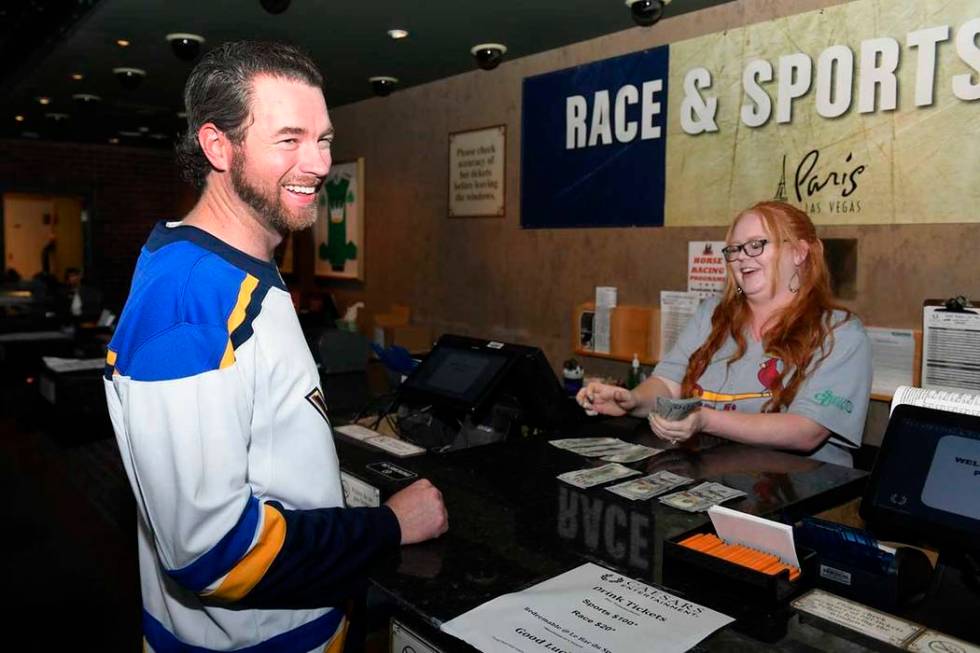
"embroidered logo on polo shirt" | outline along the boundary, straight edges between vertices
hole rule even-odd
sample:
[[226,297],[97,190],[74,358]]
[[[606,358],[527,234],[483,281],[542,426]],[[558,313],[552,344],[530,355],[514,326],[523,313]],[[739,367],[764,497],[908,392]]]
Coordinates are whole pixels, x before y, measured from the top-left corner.
[[814,398],[821,406],[833,406],[846,413],[851,415],[853,408],[853,403],[843,397],[833,394],[829,388],[813,396]]
[[330,424],[327,414],[327,407],[324,398],[320,389],[316,387],[305,396],[306,400],[312,405],[326,422]]

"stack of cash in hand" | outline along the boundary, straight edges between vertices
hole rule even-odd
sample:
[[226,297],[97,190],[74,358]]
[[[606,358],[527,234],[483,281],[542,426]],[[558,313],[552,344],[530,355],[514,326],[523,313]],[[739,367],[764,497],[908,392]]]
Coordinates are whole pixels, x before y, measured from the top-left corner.
[[683,419],[700,406],[701,402],[701,398],[674,399],[669,397],[659,396],[656,399],[656,408],[654,412],[663,418],[669,421],[678,421]]
[[692,482],[694,479],[678,475],[665,470],[636,479],[631,480],[605,488],[608,491],[631,500],[646,500]]
[[617,438],[605,437],[588,437],[586,438],[568,438],[549,441],[554,446],[589,458],[599,458],[604,461],[619,463],[629,463],[641,461],[663,451],[664,450],[628,443]]
[[669,506],[690,512],[702,512],[714,505],[720,504],[730,499],[745,496],[745,492],[725,486],[715,482],[705,482],[693,488],[661,497],[659,501]]

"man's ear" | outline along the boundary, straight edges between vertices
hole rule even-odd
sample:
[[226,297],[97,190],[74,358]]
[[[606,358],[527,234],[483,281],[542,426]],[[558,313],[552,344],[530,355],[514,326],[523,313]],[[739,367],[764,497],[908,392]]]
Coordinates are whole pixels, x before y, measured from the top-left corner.
[[215,169],[220,172],[226,172],[232,167],[233,145],[224,132],[218,129],[214,124],[209,122],[201,126],[198,132],[198,141],[203,153]]

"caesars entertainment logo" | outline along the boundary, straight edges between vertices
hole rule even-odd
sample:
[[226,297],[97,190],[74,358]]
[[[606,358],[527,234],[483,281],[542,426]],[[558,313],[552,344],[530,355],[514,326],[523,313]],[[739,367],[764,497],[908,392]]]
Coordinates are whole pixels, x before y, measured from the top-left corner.
[[817,149],[811,149],[798,161],[788,161],[785,154],[782,158],[782,165],[774,199],[798,205],[810,215],[861,213],[863,200],[854,198],[854,193],[858,190],[862,174],[866,172],[868,166],[856,160],[855,156],[850,151],[841,161],[830,161]]
[[592,590],[603,595],[606,599],[619,604],[637,613],[665,621],[665,616],[657,614],[643,604],[638,602],[642,600],[680,614],[697,617],[704,613],[705,608],[681,598],[616,573],[604,573],[600,577],[604,584],[595,585]]

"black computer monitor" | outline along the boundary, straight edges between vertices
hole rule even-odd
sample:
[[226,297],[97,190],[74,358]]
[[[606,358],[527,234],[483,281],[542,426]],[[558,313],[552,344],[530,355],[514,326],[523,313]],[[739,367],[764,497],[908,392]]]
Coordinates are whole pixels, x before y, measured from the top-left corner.
[[899,404],[892,414],[861,505],[861,513],[871,529],[880,537],[911,543],[928,545],[956,557],[962,554],[976,555],[980,550],[980,417]]
[[572,414],[569,400],[545,356],[539,348],[447,334],[442,336],[428,355],[399,387],[400,402],[416,405],[431,405],[438,409],[469,416],[475,421],[482,419],[496,402],[507,401],[520,407],[520,422],[536,427],[556,428]]

